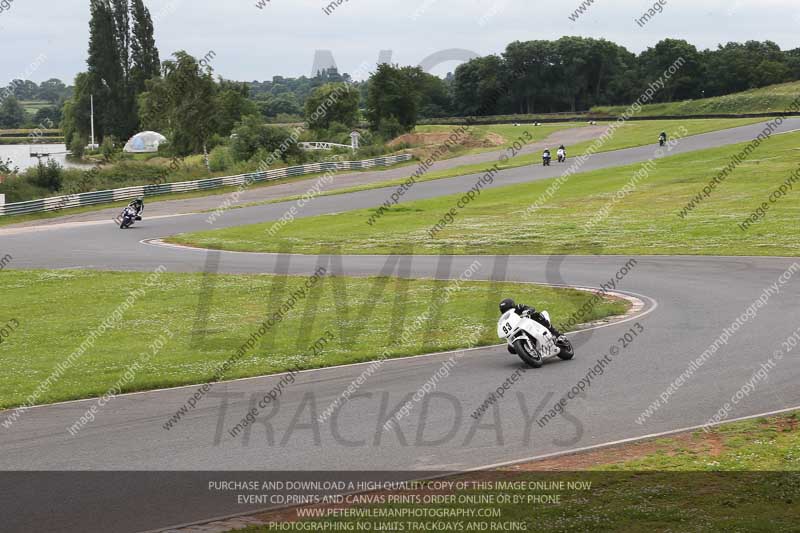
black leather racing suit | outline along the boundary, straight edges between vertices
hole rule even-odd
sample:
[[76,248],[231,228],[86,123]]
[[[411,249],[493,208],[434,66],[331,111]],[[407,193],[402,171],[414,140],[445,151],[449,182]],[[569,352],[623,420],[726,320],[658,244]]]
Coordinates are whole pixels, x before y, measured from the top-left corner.
[[141,214],[143,213],[144,207],[144,203],[139,200],[135,200],[129,203],[129,207],[131,207],[136,211],[136,215],[138,220],[141,220]]

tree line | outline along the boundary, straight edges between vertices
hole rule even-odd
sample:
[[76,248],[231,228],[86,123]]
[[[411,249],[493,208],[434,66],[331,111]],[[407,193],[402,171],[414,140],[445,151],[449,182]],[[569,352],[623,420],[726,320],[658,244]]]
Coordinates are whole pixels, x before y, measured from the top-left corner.
[[[713,50],[699,50],[685,40],[665,39],[637,55],[608,40],[578,37],[563,37],[557,40],[516,41],[508,45],[502,54],[480,57],[463,64],[456,69],[451,88],[452,113],[461,116],[473,115],[480,109],[485,114],[539,113],[584,111],[600,105],[621,105],[635,101],[651,82],[660,78],[665,70],[679,58],[686,61],[680,70],[654,98],[654,102],[668,102],[717,96],[800,79],[800,49],[782,51],[776,43],[769,41],[730,42]],[[501,87],[506,89],[504,97],[490,102],[486,99]]]
[[138,95],[144,92],[146,82],[160,74],[160,60],[153,34],[154,30],[150,13],[141,0],[92,0],[90,4],[89,41],[88,48],[87,71],[78,74],[75,79],[73,97],[64,104],[62,126],[68,144],[75,138],[88,139],[90,132],[90,97],[94,97],[95,121],[95,131],[98,138],[113,136],[119,139],[126,139],[136,131],[139,125],[137,103]]
[[[38,84],[29,80],[13,79],[2,93],[9,95],[2,98],[0,105],[0,129],[15,129],[27,126],[32,127],[38,127],[43,124],[48,124],[52,127],[57,127],[61,120],[61,107],[66,99],[70,97],[73,88],[66,86],[60,79],[52,78]],[[30,112],[26,110],[22,102],[31,102],[29,101],[46,102],[52,105],[37,106],[36,112]]]
[[[368,80],[353,83],[361,95],[359,106],[373,129],[388,133],[407,130],[420,118],[587,111],[595,106],[629,104],[679,58],[683,58],[681,69],[652,100],[656,103],[718,96],[800,79],[800,48],[784,51],[773,41],[730,42],[713,49],[700,50],[685,40],[666,38],[638,54],[608,40],[578,37],[563,37],[557,40],[516,41],[508,45],[503,53],[479,57],[461,65],[444,79],[424,73],[419,67],[380,64]],[[335,69],[312,78],[287,78],[276,76],[272,82],[254,82],[249,84],[264,118],[301,116],[306,102],[316,90],[330,82],[351,82],[347,74],[340,75]]]

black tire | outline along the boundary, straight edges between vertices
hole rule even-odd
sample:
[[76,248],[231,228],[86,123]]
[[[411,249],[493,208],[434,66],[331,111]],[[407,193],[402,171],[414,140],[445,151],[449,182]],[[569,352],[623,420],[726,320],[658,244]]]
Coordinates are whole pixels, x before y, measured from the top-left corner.
[[516,355],[517,353],[515,349],[510,345],[507,345],[507,348],[508,352],[512,354],[512,355]]
[[541,355],[539,352],[531,353],[528,351],[526,343],[524,339],[519,339],[514,344],[514,349],[522,361],[533,368],[537,369],[541,367],[543,363]]
[[574,349],[571,343],[567,338],[561,345],[561,349],[558,355],[559,358],[563,360],[569,360],[573,359],[574,355]]

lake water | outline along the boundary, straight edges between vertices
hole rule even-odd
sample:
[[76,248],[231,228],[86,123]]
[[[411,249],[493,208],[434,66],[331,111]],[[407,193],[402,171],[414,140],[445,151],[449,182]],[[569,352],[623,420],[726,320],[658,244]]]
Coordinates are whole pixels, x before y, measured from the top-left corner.
[[[66,160],[66,155],[62,153],[67,151],[66,145],[62,144],[36,144],[34,145],[0,145],[0,157],[4,162],[8,159],[12,159],[12,166],[18,166],[21,172],[26,169],[37,165],[37,159],[29,157],[30,152],[49,153],[62,152],[61,154],[50,156],[63,166],[71,168],[87,168],[91,166],[86,164],[77,164]],[[47,161],[43,158],[43,162]]]

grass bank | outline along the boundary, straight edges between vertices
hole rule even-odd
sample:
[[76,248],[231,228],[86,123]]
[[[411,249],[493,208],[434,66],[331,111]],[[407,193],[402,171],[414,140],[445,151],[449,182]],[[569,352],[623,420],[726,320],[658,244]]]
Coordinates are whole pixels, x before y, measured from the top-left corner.
[[[697,120],[679,120],[639,122],[627,122],[620,127],[611,139],[596,150],[598,153],[647,145],[656,143],[660,132],[665,131],[674,137],[678,133],[682,135],[695,135],[737,127],[761,122],[761,119],[719,119],[711,120],[699,119]],[[423,182],[485,172],[493,165],[486,163],[457,166],[450,169],[423,174],[416,182]],[[541,154],[536,153],[511,157],[507,161],[494,163],[499,171],[541,163]],[[334,190],[320,195],[327,196],[401,185],[408,178],[396,179]],[[525,127],[515,127],[511,125],[480,126],[486,131],[502,135],[511,143],[526,131]],[[585,152],[595,141],[585,141],[567,147],[572,157]],[[300,196],[295,196],[261,202],[252,202],[238,207],[244,207],[296,200]],[[433,128],[439,132],[451,131],[451,126],[426,126],[423,128]],[[543,126],[551,129],[551,133],[565,129],[565,127]],[[536,128],[535,142],[539,142],[543,137]],[[490,150],[505,149],[501,146]],[[466,155],[468,151],[463,151],[460,155]],[[551,146],[554,151],[558,146]],[[476,151],[488,151],[483,149]]]
[[[484,190],[478,200],[461,209],[456,206],[461,194],[401,204],[385,213],[376,225],[366,223],[376,210],[368,209],[338,214],[297,219],[271,237],[265,232],[273,223],[269,223],[175,236],[173,242],[226,250],[272,252],[291,244],[295,252],[317,253],[320,246],[338,246],[348,254],[389,253],[403,247],[418,254],[435,254],[446,245],[463,254],[506,254],[601,253],[612,254],[800,255],[800,182],[795,182],[785,195],[770,203],[770,196],[798,171],[798,133],[771,137],[684,218],[678,215],[745,145],[724,147],[670,157],[648,166],[640,164],[573,175],[543,206],[528,215],[528,209],[543,197],[552,180]],[[769,205],[764,215],[744,230],[740,227],[765,201]],[[456,211],[453,221],[431,236],[430,232],[452,208]]]
[[[0,317],[16,321],[0,344],[0,409],[20,405],[64,361],[80,347],[94,331],[123,304],[132,291],[144,291],[117,321],[113,322],[38,400],[37,404],[102,395],[136,362],[166,327],[173,335],[122,390],[125,392],[196,383],[210,380],[218,367],[236,353],[260,324],[305,284],[308,278],[264,275],[213,275],[164,273],[146,286],[149,274],[87,271],[27,271],[5,270],[0,273],[3,297],[0,301]],[[444,297],[452,282],[382,278],[326,278],[310,290],[265,337],[235,365],[225,379],[278,373],[298,366],[305,369],[374,360],[388,347],[390,358],[466,347],[468,333],[476,333],[479,345],[496,344],[497,302],[510,296],[550,310],[554,318],[570,316],[593,296],[586,292],[512,283],[466,282]],[[593,307],[587,321],[626,312],[628,303],[614,300]],[[440,318],[425,319],[425,328],[413,327],[414,320],[429,310],[434,301],[442,302]],[[311,353],[310,347],[320,338],[332,336],[320,351]],[[394,344],[404,326],[409,333],[407,343]],[[305,313],[316,313],[315,321]],[[69,301],[68,313],[62,308]]]
[[[778,113],[790,108],[800,95],[800,82],[791,82],[723,96],[701,99],[676,102],[651,104],[642,107],[641,116],[666,116],[765,113]],[[626,110],[626,106],[613,106],[609,107],[596,107],[592,109],[592,113],[607,115],[620,115]]]
[[[398,530],[401,523],[406,531],[512,531],[580,533],[594,531],[629,533],[678,532],[728,533],[733,531],[762,532],[797,532],[800,521],[800,428],[798,413],[720,426],[707,435],[703,432],[512,467],[506,470],[475,473],[447,479],[468,484],[484,483],[481,489],[448,491],[446,485],[409,491],[404,494],[453,496],[454,500],[444,503],[403,503],[391,505],[352,504],[316,506],[326,518],[313,521],[331,531],[346,531],[349,523],[356,532],[356,521],[365,530]],[[292,527],[286,522],[307,521],[295,510],[257,516],[268,525],[239,530],[248,533],[294,530],[312,531],[313,524],[307,523],[302,527]],[[543,472],[559,460],[564,469],[592,456],[600,462],[587,471]],[[408,518],[384,518],[388,509],[408,509]],[[447,511],[483,509],[498,512],[494,516],[476,513],[456,515]],[[432,518],[420,518],[420,509],[430,509]],[[371,493],[373,500],[383,494],[385,499],[397,493]],[[631,460],[613,461],[615,456],[636,456]],[[346,512],[361,514],[356,518],[346,516]]]

